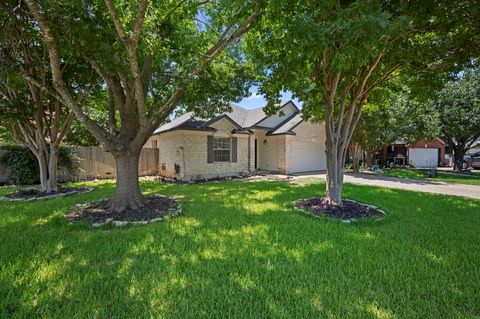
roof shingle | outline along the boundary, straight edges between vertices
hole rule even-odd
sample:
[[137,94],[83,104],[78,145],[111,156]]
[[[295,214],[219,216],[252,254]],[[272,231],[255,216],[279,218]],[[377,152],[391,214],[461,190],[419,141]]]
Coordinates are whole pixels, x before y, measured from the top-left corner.
[[[268,117],[262,108],[258,108],[250,110],[245,109],[236,104],[232,103],[231,105],[232,111],[223,114],[227,116],[240,127],[242,131],[250,132],[247,130]],[[213,121],[211,120],[207,120],[195,117],[193,112],[189,112],[176,118],[170,122],[160,126],[153,134],[158,134],[173,130],[179,130],[183,129],[190,130],[215,130],[207,126]],[[269,132],[270,135],[285,134],[298,123],[298,117],[301,122],[301,117],[298,111],[297,111],[284,122],[280,123],[278,127],[273,128],[271,132]],[[288,104],[288,102],[282,104],[283,107]],[[218,119],[223,118],[219,114]]]

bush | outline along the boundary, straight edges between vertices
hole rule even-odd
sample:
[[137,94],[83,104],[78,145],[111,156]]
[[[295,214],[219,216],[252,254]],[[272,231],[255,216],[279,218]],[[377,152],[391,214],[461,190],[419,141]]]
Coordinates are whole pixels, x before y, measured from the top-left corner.
[[[39,176],[39,167],[37,159],[28,147],[15,145],[4,145],[0,147],[0,164],[7,166],[10,172],[7,181],[8,183],[12,183],[18,185],[38,184],[40,179]],[[58,163],[59,169],[62,168],[72,171],[76,169],[78,160],[72,148],[63,146],[60,149]]]

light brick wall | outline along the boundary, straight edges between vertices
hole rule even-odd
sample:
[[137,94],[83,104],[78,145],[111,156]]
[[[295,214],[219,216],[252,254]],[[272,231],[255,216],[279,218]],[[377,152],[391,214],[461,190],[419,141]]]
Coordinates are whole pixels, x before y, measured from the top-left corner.
[[[183,153],[181,147],[183,144],[183,139],[184,137],[182,133],[178,131],[173,131],[175,132],[170,132],[156,136],[157,140],[157,146],[159,149],[159,175],[174,178],[179,178],[183,172],[180,172],[180,175],[177,175],[175,171],[175,164],[180,164],[183,159]],[[161,169],[164,167],[166,169]]]
[[284,173],[292,173],[293,158],[292,149],[292,142],[300,142],[321,143],[324,148],[326,139],[325,132],[325,126],[323,122],[319,124],[306,121],[302,121],[298,126],[293,129],[294,135],[289,135],[285,136],[285,168]]
[[[292,166],[291,142],[293,141],[325,143],[325,128],[323,124],[316,124],[308,122],[302,122],[294,129],[295,135],[284,135],[273,137],[265,136],[263,132],[256,132],[254,137],[244,134],[230,134],[234,126],[229,120],[223,119],[210,125],[218,130],[215,132],[175,131],[153,136],[146,142],[146,147],[151,147],[152,140],[157,140],[159,151],[159,169],[160,175],[183,180],[193,180],[231,176],[235,176],[240,173],[254,170],[255,155],[254,142],[256,137],[258,141],[258,154],[257,163],[260,168],[262,154],[263,140],[268,139],[270,143],[277,143],[278,168],[281,173],[289,173]],[[237,162],[207,163],[207,135],[212,135],[220,137],[237,137]],[[175,173],[175,164],[180,165],[180,174]],[[161,171],[163,162],[166,169]]]
[[287,173],[287,143],[287,137],[289,136],[283,135],[277,137],[278,149],[277,148],[278,153],[278,166],[280,173],[284,174]]
[[249,162],[248,166],[249,172],[251,172],[255,171],[255,135],[251,135],[249,139],[249,149],[250,147],[249,156]]
[[[248,171],[248,136],[239,134],[235,135],[237,138],[237,162],[225,162],[207,163],[207,138],[208,134],[193,134],[185,136],[184,140],[185,158],[185,179],[189,180],[191,179],[195,180],[207,178],[213,178],[231,176],[235,176],[240,173]],[[220,135],[214,134],[215,137]]]
[[290,135],[290,140],[294,141],[313,142],[320,142],[325,143],[325,127],[323,123],[319,124],[313,123],[307,121],[303,121],[296,127],[293,130],[296,135]]
[[[158,142],[160,175],[181,180],[193,180],[231,176],[235,176],[249,170],[249,135],[243,134],[230,134],[235,125],[225,119],[223,119],[210,125],[218,130],[216,132],[178,131],[168,132],[152,138],[148,140],[146,146],[152,139],[157,138]],[[207,136],[211,135],[221,137],[237,137],[237,162],[229,162],[207,163]],[[180,165],[180,174],[175,173],[175,164]],[[162,163],[165,163],[166,170],[161,171]]]

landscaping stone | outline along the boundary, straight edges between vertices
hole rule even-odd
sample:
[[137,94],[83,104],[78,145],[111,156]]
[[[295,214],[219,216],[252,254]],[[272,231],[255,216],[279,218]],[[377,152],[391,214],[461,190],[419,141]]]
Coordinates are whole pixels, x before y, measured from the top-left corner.
[[107,224],[110,224],[116,227],[122,227],[131,224],[147,224],[160,221],[169,215],[177,215],[181,213],[181,208],[178,199],[158,194],[146,197],[147,205],[138,211],[127,210],[121,213],[113,212],[110,206],[111,201],[108,199],[104,199],[89,203],[75,205],[70,212],[66,213],[65,216],[72,223],[83,221],[91,222],[93,228],[97,228]]
[[295,209],[302,212],[310,214],[316,217],[328,217],[342,220],[345,223],[349,223],[354,220],[368,218],[380,218],[386,215],[384,211],[375,206],[361,203],[353,200],[343,200],[341,205],[333,205],[329,203],[325,197],[316,197],[314,198],[303,199],[297,200],[292,203]]
[[0,200],[2,201],[23,202],[27,202],[41,200],[45,200],[55,198],[61,198],[69,195],[92,192],[95,189],[92,187],[71,187],[67,188],[60,188],[57,192],[49,193],[43,192],[37,189],[33,189],[19,190],[15,192],[8,194],[4,196],[0,196]]

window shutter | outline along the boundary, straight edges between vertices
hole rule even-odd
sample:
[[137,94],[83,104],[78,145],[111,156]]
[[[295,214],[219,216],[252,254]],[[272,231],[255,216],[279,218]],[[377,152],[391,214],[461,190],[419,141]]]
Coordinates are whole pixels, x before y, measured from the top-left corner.
[[232,137],[232,156],[231,158],[232,162],[237,162],[237,137]]
[[214,155],[213,157],[214,151],[213,153],[214,140],[213,136],[207,136],[207,163],[213,163],[214,161]]

